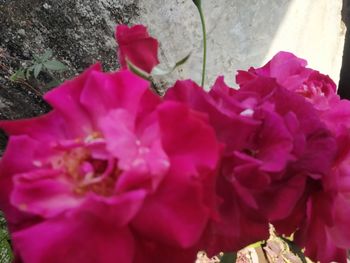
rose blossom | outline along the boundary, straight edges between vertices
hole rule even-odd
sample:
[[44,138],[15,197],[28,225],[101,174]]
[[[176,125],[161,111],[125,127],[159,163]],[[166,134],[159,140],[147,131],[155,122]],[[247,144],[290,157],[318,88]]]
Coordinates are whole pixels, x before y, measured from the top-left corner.
[[12,234],[12,239],[17,261],[34,263],[95,262],[164,262],[164,258],[168,256],[167,262],[190,262],[194,260],[197,252],[194,248],[213,213],[214,195],[208,190],[212,187],[217,163],[219,147],[214,133],[203,114],[189,109],[184,103],[163,101],[149,90],[149,83],[126,71],[108,74],[101,72],[97,64],[72,81],[68,81],[45,95],[45,99],[54,108],[49,114],[32,119],[0,122],[0,126],[11,136],[0,166],[0,209],[4,211]]
[[119,58],[122,68],[127,68],[127,59],[139,68],[149,73],[152,71],[153,67],[159,63],[157,52],[158,54],[158,42],[155,38],[150,37],[147,31],[147,28],[142,25],[137,25],[129,28],[128,26],[124,25],[119,25],[116,29],[116,39],[119,46],[119,50],[118,52]]
[[[334,167],[335,142],[332,137],[338,138],[341,131],[348,126],[350,115],[349,102],[336,95],[336,84],[327,76],[306,67],[307,62],[288,52],[280,52],[262,68],[256,69],[252,68],[247,72],[239,71],[237,81],[242,90],[236,91],[229,89],[220,78],[208,95],[191,81],[179,82],[166,96],[170,100],[184,101],[196,109],[209,114],[211,123],[215,129],[218,137],[225,145],[225,152],[222,157],[221,174],[217,181],[217,193],[222,199],[220,210],[220,220],[211,224],[211,229],[207,231],[207,239],[203,238],[201,249],[205,247],[211,254],[223,250],[231,251],[267,237],[267,223],[273,221],[280,233],[290,234],[302,226],[296,234],[296,240],[300,246],[306,246],[306,252],[310,257],[326,262],[333,260],[343,261],[345,257],[345,250],[335,246],[330,234],[342,244],[337,246],[349,246],[343,230],[345,218],[348,214],[343,196],[339,197],[337,190],[330,191],[328,183],[334,181],[334,171],[347,171],[346,161],[341,162],[343,166]],[[133,39],[139,45],[147,45],[143,38]],[[151,57],[157,60],[157,52],[153,51]],[[342,159],[343,151],[338,151],[338,158]],[[319,209],[318,201],[324,205],[325,209]],[[131,35],[135,29],[131,28],[126,32]],[[149,63],[148,68],[152,68],[157,63]],[[332,210],[337,207],[339,208],[334,216]],[[139,66],[144,70],[148,66]],[[333,173],[329,171],[333,164]],[[325,126],[332,131],[332,136]],[[132,47],[128,51],[132,53]]]
[[341,99],[336,93],[336,85],[329,77],[309,68],[306,68],[307,62],[290,53],[280,52],[262,68],[251,68],[246,72],[241,70],[237,76],[238,83],[243,86],[259,76],[272,77],[284,87],[302,96],[314,106],[320,118],[328,127],[337,141],[337,153],[332,165],[331,171],[318,182],[308,183],[309,193],[305,198],[307,199],[306,216],[295,235],[296,242],[302,247],[306,247],[306,255],[315,260],[322,262],[346,262],[346,249],[350,247],[350,234],[348,224],[348,220],[350,216],[350,169],[349,165],[350,157],[350,138],[349,134],[350,124],[350,101]]
[[288,52],[278,52],[267,64],[260,68],[251,68],[247,71],[239,71],[236,78],[239,85],[243,86],[250,81],[258,76],[274,78],[281,86],[302,96],[308,101],[314,105],[318,112],[321,118],[334,133],[338,133],[338,131],[342,129],[341,127],[345,125],[349,127],[350,119],[350,102],[347,100],[341,100],[339,96],[336,93],[336,85],[330,77],[310,68],[306,68],[307,61],[297,57],[293,54]]
[[[341,263],[347,262],[347,251],[350,246],[350,233],[349,229],[350,207],[350,139],[348,123],[344,122],[335,126],[330,126],[337,141],[337,153],[331,169],[330,173],[323,177],[321,183],[310,185],[311,190],[309,194],[307,204],[307,215],[299,229],[295,234],[295,240],[300,247],[306,247],[305,254],[311,258],[320,262],[329,262],[333,261]],[[346,115],[340,114],[334,121],[341,119]],[[331,123],[327,121],[327,126]]]
[[281,51],[274,56],[267,64],[260,68],[255,68],[251,67],[248,71],[238,71],[236,79],[238,84],[241,86],[258,76],[262,76],[272,78],[274,78],[278,84],[288,89],[304,96],[308,101],[312,101],[316,107],[322,108],[322,103],[324,103],[325,99],[329,98],[335,94],[336,90],[336,85],[328,76],[324,75],[317,71],[306,67],[308,61],[297,57],[293,54],[288,52],[283,52]]
[[208,94],[191,81],[178,82],[165,96],[166,100],[184,101],[196,109],[207,113],[219,139],[226,147],[221,159],[220,174],[217,181],[217,193],[222,199],[220,206],[220,220],[214,222],[207,242],[209,251],[215,253],[221,249],[225,251],[236,250],[254,242],[265,239],[268,235],[268,221],[278,225],[280,232],[287,234],[294,232],[305,214],[304,208],[306,204],[305,196],[309,190],[306,186],[309,181],[318,181],[329,173],[335,152],[335,142],[326,126],[321,122],[315,109],[302,97],[282,87],[271,78],[258,76],[248,82],[239,90],[231,89],[224,84],[223,78],[219,78]]

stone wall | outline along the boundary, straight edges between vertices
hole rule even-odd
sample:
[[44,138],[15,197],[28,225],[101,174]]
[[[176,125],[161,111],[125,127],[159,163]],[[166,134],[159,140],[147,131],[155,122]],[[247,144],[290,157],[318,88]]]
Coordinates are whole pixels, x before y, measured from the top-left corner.
[[[261,65],[271,58],[275,53],[281,50],[290,51],[308,60],[311,66],[330,75],[338,83],[344,43],[345,29],[341,16],[342,0],[245,0],[202,0],[207,23],[208,39],[208,73],[207,84],[213,83],[215,77],[220,74],[224,74],[228,82],[233,84],[236,69],[245,69],[252,65],[257,66]],[[153,0],[140,2],[140,16],[135,20],[148,25],[151,31],[162,43],[162,60],[168,63],[186,55],[189,51],[193,51],[191,59],[178,75],[183,78],[200,79],[201,65],[201,30],[197,12],[190,0]]]

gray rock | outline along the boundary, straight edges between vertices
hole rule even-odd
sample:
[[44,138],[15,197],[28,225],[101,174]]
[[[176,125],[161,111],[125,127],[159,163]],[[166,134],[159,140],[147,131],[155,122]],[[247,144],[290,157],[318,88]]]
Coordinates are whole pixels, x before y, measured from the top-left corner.
[[[116,56],[116,45],[114,39],[114,29],[116,24],[121,23],[130,24],[134,17],[139,13],[138,0],[53,0],[24,0],[8,1],[0,0],[0,120],[33,117],[47,112],[50,108],[42,99],[41,94],[48,90],[45,84],[55,78],[62,81],[74,76],[92,64],[101,61],[105,70],[113,70],[119,68]],[[69,66],[65,73],[57,73],[51,74],[41,73],[37,79],[32,78],[26,83],[17,83],[10,81],[10,77],[19,69],[31,63],[33,56],[42,54],[49,49],[53,50],[54,58]],[[0,133],[0,153],[6,141],[4,135]]]

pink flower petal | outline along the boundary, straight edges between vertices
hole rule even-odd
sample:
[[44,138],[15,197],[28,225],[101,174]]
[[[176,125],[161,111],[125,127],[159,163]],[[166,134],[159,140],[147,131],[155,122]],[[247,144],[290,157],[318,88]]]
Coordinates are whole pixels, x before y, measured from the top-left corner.
[[131,232],[126,228],[121,228],[111,222],[104,222],[86,213],[78,213],[80,214],[63,215],[14,233],[12,237],[15,245],[15,249],[18,258],[22,258],[23,262],[42,263],[74,263],[78,262],[91,263],[101,262],[102,263],[115,263],[116,261],[128,263],[132,263],[135,251],[134,242]]
[[119,53],[118,51],[119,58],[122,68],[127,68],[126,59],[130,60],[134,65],[143,70],[150,73],[155,66],[159,64],[157,52],[158,52],[158,42],[155,38],[150,37],[147,31],[147,28],[142,25],[137,25],[130,28],[125,25],[119,25],[116,29],[116,39],[119,46]]

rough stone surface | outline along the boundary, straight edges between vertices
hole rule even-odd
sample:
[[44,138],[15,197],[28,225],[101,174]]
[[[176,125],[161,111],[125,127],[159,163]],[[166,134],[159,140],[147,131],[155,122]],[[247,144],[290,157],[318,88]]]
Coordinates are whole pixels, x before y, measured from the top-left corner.
[[35,55],[43,54],[48,49],[52,50],[55,58],[68,66],[69,70],[64,74],[52,74],[62,80],[73,76],[97,61],[101,61],[106,70],[116,69],[118,65],[116,58],[116,45],[114,39],[114,28],[116,23],[128,23],[138,12],[137,1],[102,0],[98,1],[92,0],[35,0],[31,1],[23,0],[10,1],[0,4],[0,115],[0,119],[13,119],[33,116],[47,111],[48,107],[42,102],[40,94],[45,92],[45,78],[49,78],[44,73],[38,76],[40,80],[21,84],[11,82],[9,78],[17,69],[28,66]]
[[[72,77],[97,61],[101,61],[106,70],[112,70],[118,67],[116,56],[116,45],[114,39],[114,28],[116,24],[121,23],[130,24],[132,19],[139,14],[138,0],[30,0],[1,0],[0,5],[0,120],[9,119],[14,119],[37,116],[48,111],[49,107],[42,99],[42,94],[47,91],[46,84],[54,78],[62,80]],[[59,73],[48,74],[44,72],[39,75],[38,79],[32,79],[18,84],[10,80],[10,76],[20,68],[28,67],[33,59],[33,56],[42,54],[48,49],[52,50],[55,58],[68,66],[68,70],[64,73]],[[4,134],[0,133],[0,155],[6,141]]]
[[[170,76],[170,80],[181,78],[191,78],[199,82],[201,75],[202,45],[200,20],[196,8],[190,0],[32,0],[0,0],[0,119],[13,119],[36,116],[48,111],[49,107],[42,100],[40,95],[49,89],[44,85],[54,77],[61,80],[72,77],[96,61],[101,61],[106,71],[118,68],[114,38],[114,28],[117,23],[133,24],[138,23],[146,24],[152,34],[161,41],[160,55],[162,64],[169,66],[192,51],[191,60]],[[245,69],[251,66],[260,66],[278,50],[288,50],[308,59],[311,66],[331,75],[334,79],[338,80],[342,54],[345,28],[341,20],[342,0],[334,0],[203,0],[203,9],[206,17],[208,37],[208,62],[206,84],[207,88],[213,83],[217,75],[225,75],[227,82],[233,84],[236,69]],[[57,74],[41,73],[37,79],[31,79],[26,83],[14,83],[8,79],[19,68],[28,66],[34,55],[42,54],[49,49],[53,50],[54,58],[66,64],[69,68],[68,72]],[[0,149],[5,141],[0,133]]]
[[[342,0],[249,0],[245,1],[237,0],[207,0],[202,2],[207,24],[208,40],[208,70],[207,85],[212,84],[217,75],[224,74],[228,83],[233,84],[236,69],[245,69],[251,66],[259,66],[266,62],[277,52],[281,50],[291,51],[308,60],[311,66],[328,74],[338,83],[344,42],[345,28],[341,20]],[[188,0],[152,0],[140,2],[140,17],[136,20],[148,25],[151,31],[161,42],[162,62],[170,64],[192,51],[191,59],[175,77],[190,78],[200,81],[202,51],[201,36],[201,28],[195,6]]]

